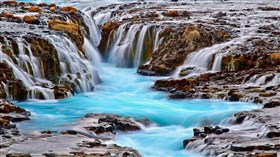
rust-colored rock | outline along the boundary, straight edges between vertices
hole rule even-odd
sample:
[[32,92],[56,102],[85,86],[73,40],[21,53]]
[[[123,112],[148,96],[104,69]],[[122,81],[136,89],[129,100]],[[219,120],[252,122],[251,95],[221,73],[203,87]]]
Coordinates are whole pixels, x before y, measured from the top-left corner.
[[101,53],[104,54],[106,50],[108,42],[109,39],[110,41],[110,37],[111,33],[119,27],[119,24],[114,22],[108,21],[110,22],[106,22],[102,27],[102,38],[100,42],[100,45],[98,47]]
[[71,6],[67,6],[60,9],[63,11],[64,11],[68,12],[72,14],[77,13],[78,10],[75,8]]
[[84,41],[84,37],[81,29],[78,25],[71,23],[58,20],[50,20],[48,23],[49,28],[54,30],[61,31],[67,34],[76,44],[79,49],[79,50],[83,51],[83,48],[82,48]]
[[42,9],[38,7],[34,6],[31,6],[29,9],[30,12],[42,12]]
[[24,22],[31,24],[38,24],[41,22],[35,17],[26,15],[26,16],[23,17]]
[[165,16],[174,17],[178,17],[179,16],[179,12],[176,10],[169,10],[163,13]]
[[50,7],[49,11],[50,10],[52,12],[56,11],[57,8],[55,7]]

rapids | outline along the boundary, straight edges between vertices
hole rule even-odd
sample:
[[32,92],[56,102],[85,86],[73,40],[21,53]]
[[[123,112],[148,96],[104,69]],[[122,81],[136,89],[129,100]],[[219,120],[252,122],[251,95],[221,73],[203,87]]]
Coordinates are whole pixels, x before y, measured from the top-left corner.
[[48,101],[34,101],[18,103],[16,104],[32,112],[32,116],[30,121],[23,122],[18,124],[20,129],[26,133],[30,133],[36,130],[45,130],[49,129],[53,131],[60,131],[74,125],[76,121],[87,113],[113,113],[125,116],[130,116],[135,119],[142,118],[148,118],[155,124],[150,127],[145,128],[141,131],[128,133],[118,133],[116,140],[110,142],[125,146],[132,147],[140,151],[143,156],[161,156],[165,155],[176,156],[184,155],[189,156],[193,156],[184,151],[182,143],[184,139],[192,137],[192,128],[206,123],[217,124],[234,113],[243,110],[250,110],[256,108],[257,106],[249,103],[220,101],[216,100],[171,100],[166,97],[166,93],[153,91],[150,87],[152,86],[154,81],[159,78],[141,76],[136,73],[136,69],[120,68],[116,68],[113,64],[107,63],[102,63],[99,72],[103,83],[97,85],[94,92],[77,95],[66,99],[56,101],[52,100]]

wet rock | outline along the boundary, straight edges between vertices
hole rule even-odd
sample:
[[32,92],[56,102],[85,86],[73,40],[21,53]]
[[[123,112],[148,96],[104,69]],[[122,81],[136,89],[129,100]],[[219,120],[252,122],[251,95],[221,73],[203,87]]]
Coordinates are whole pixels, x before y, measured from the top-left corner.
[[189,143],[195,141],[195,139],[187,139],[183,141],[183,147],[185,148],[188,144]]
[[84,41],[84,37],[81,29],[80,26],[76,25],[77,24],[62,21],[58,20],[50,20],[49,22],[48,20],[48,25],[51,29],[64,32],[69,35],[69,36],[77,45],[80,50],[83,51],[83,48],[82,48]]
[[23,17],[23,21],[30,24],[38,24],[36,25],[40,24],[40,22],[37,18],[30,16],[27,15]]
[[71,6],[65,6],[67,7],[62,7],[61,10],[64,11],[68,12],[72,14],[78,13],[76,12],[79,11],[75,8]]
[[176,10],[169,10],[165,12],[164,11],[163,15],[171,17],[175,17],[179,16],[179,12]]
[[106,44],[108,44],[108,40],[111,40],[110,37],[114,30],[116,30],[119,26],[120,24],[115,22],[109,21],[107,22],[103,25],[101,29],[102,29],[101,36],[102,34],[102,40],[101,38],[100,45],[98,47],[101,53],[104,55],[108,45]]
[[280,102],[272,101],[271,102],[264,104],[263,108],[273,108],[279,106],[280,106]]
[[31,155],[29,154],[18,153],[14,153],[12,154],[7,154],[6,157],[31,157]]
[[220,18],[226,16],[227,14],[223,12],[220,11],[212,16],[215,18]]
[[41,131],[41,134],[51,134],[53,133],[49,130],[45,130],[47,131]]
[[255,157],[277,157],[277,153],[275,152],[263,152],[261,153],[256,153],[252,156]]
[[[278,111],[279,107],[274,108],[268,108],[249,111],[236,113],[232,119],[234,120],[238,117],[242,117],[246,116],[246,123],[243,122],[245,118],[241,119],[239,125],[233,121],[229,122],[234,125],[233,130],[229,132],[229,128],[223,128],[219,126],[211,127],[207,126],[202,129],[194,129],[198,134],[198,135],[184,141],[184,147],[189,150],[195,149],[199,151],[215,153],[217,156],[226,154],[236,156],[257,156],[262,154],[262,152],[264,156],[269,155],[275,156],[275,152],[279,151],[280,147],[278,147],[279,143],[279,125],[278,121],[279,117]],[[209,134],[205,137],[199,135],[199,134],[204,133],[210,133],[213,129],[213,133]],[[221,135],[216,131],[223,132]],[[205,147],[201,147],[202,144]]]
[[76,135],[78,134],[77,131],[73,130],[67,130],[65,131],[61,131],[61,134]]
[[90,125],[86,125],[84,126],[87,130],[95,132],[96,134],[100,134],[108,132],[111,133],[115,134],[117,130],[118,131],[136,131],[140,130],[140,126],[129,117],[122,117],[117,115],[111,114],[97,114],[90,113],[86,114],[84,119],[81,120],[84,121],[82,120],[91,121],[95,121]]
[[278,131],[272,131],[268,132],[266,136],[269,138],[278,137],[280,137],[280,132]]
[[31,6],[29,9],[30,12],[42,12],[42,9],[38,7],[34,6]]

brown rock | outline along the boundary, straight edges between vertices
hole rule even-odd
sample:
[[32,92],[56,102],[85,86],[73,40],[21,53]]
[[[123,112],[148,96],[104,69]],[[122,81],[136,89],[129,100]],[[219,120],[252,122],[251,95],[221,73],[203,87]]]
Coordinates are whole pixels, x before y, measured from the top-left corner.
[[83,48],[82,48],[84,41],[84,37],[81,29],[78,25],[71,23],[58,20],[50,20],[49,22],[48,20],[48,25],[51,29],[64,32],[70,36],[70,37],[76,44],[79,49],[79,50],[83,51]]
[[24,22],[31,24],[38,24],[41,22],[35,17],[26,15],[26,16],[23,17]]
[[102,38],[100,42],[100,45],[98,47],[101,53],[104,54],[106,50],[108,42],[109,39],[110,41],[110,37],[111,33],[119,27],[119,24],[118,23],[109,21],[110,22],[106,22],[102,27]]
[[55,7],[50,7],[49,11],[50,10],[52,12],[56,11],[57,8]]
[[60,9],[63,11],[64,11],[68,12],[72,14],[77,13],[78,10],[77,9],[72,7],[73,6],[67,6]]
[[35,6],[31,6],[29,9],[30,12],[42,12],[41,8]]
[[167,16],[174,17],[178,17],[179,15],[178,11],[176,10],[169,10],[166,12],[164,12],[164,15]]

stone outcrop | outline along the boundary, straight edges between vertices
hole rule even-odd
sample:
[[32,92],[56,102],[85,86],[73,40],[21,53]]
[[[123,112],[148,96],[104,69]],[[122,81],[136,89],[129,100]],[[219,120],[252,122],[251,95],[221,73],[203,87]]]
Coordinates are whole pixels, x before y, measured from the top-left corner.
[[224,30],[217,30],[213,28],[201,25],[189,25],[185,26],[170,28],[166,28],[161,32],[160,36],[162,36],[163,40],[156,51],[152,54],[152,58],[149,64],[138,67],[138,73],[145,75],[168,75],[184,62],[188,54],[197,50],[203,48],[211,46],[220,42],[224,42],[229,36],[228,32]]
[[30,120],[31,113],[30,112],[13,104],[3,99],[0,99],[0,136],[1,140],[0,149],[2,149],[10,146],[10,145],[23,138],[20,133],[15,123],[15,122],[19,122],[27,120]]
[[[250,111],[236,113],[230,120],[232,126],[224,132],[222,127],[220,133],[217,134],[217,129],[209,127],[208,126],[203,128],[202,131],[198,129],[194,129],[194,137],[190,139],[186,139],[183,144],[186,149],[193,150],[201,151],[205,155],[209,155],[214,156],[223,155],[227,156],[231,155],[236,156],[251,156],[255,157],[260,156],[275,156],[275,157],[279,155],[280,137],[279,113],[280,107],[265,109],[261,109]],[[215,133],[211,135],[211,131]],[[200,149],[196,148],[200,146]]]
[[121,117],[117,115],[111,114],[94,114],[90,113],[85,115],[85,119],[83,119],[87,121],[90,120],[94,122],[89,126],[84,127],[87,129],[87,130],[95,132],[97,134],[108,132],[115,134],[117,130],[118,131],[136,131],[140,130],[140,126],[136,122],[132,121],[130,117]]
[[[115,144],[109,144],[108,141],[113,140],[116,132],[121,131],[121,132],[128,131],[140,131],[140,125],[129,117],[123,117],[113,114],[98,114],[88,113],[77,123],[73,125],[73,127],[68,130],[60,132],[60,134],[56,134],[49,130],[43,131],[41,135],[37,135],[29,136],[23,140],[14,144],[12,147],[16,147],[16,150],[21,153],[14,152],[6,155],[9,156],[33,156],[34,154],[49,157],[55,156],[59,157],[70,156],[84,157],[101,156],[126,156],[141,157],[140,153],[136,150],[132,148],[119,146]],[[10,149],[13,150],[13,148],[7,148],[2,151],[5,152],[9,152]],[[26,150],[25,147],[34,148],[32,149]]]
[[48,20],[48,25],[51,29],[64,32],[73,40],[81,51],[83,51],[83,48],[82,48],[84,41],[84,37],[81,29],[79,25],[71,23],[58,20],[50,20],[49,22]]

